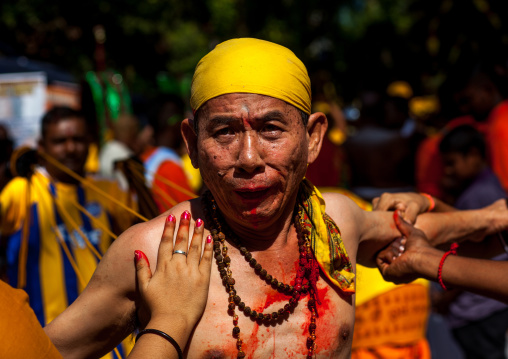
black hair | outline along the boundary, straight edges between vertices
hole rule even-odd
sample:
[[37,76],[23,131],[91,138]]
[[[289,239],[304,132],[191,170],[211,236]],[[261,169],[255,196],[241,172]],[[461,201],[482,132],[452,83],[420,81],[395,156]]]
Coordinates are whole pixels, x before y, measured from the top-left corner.
[[[307,126],[310,115],[306,113],[302,110],[298,108],[295,107],[300,114],[300,116],[302,120],[302,122],[305,127]],[[198,133],[198,118],[200,117],[201,113],[201,109],[197,109],[199,110],[194,113],[194,118],[193,123],[196,134]]]
[[450,130],[442,139],[439,146],[439,149],[442,154],[446,154],[456,152],[466,156],[472,149],[477,149],[482,158],[486,159],[486,147],[484,138],[481,133],[471,126],[467,125],[461,125]]
[[164,112],[166,104],[174,104],[176,113],[173,114],[173,116],[180,117],[178,123],[179,124],[183,118],[185,107],[185,103],[181,97],[173,94],[161,94],[151,101],[151,105],[148,114],[148,122],[152,127],[154,129],[154,133],[161,131],[167,126],[177,124],[170,122],[172,121],[163,115],[167,115]]
[[75,110],[65,106],[56,106],[46,112],[41,121],[41,138],[45,138],[47,131],[49,125],[52,124],[57,123],[62,120],[72,118],[78,118],[83,120],[86,125],[86,120],[82,112]]

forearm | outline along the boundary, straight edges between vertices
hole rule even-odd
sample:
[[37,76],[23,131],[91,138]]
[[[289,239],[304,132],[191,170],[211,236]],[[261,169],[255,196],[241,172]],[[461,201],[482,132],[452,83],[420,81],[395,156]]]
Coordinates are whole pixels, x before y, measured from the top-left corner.
[[434,212],[438,213],[441,212],[451,212],[456,211],[458,210],[454,207],[449,205],[437,198],[433,197],[432,197],[434,201],[435,205],[433,210],[431,211]]
[[396,238],[401,236],[399,231],[397,229],[393,220],[393,212],[383,211],[376,211],[372,212],[362,212],[362,221],[358,222],[358,226],[363,230],[360,239],[357,256],[357,262],[362,265],[369,267],[375,267],[376,264],[375,259],[377,253]]
[[[122,310],[125,306],[125,298],[101,299],[105,298],[96,292],[95,295],[86,295],[87,299],[79,297],[73,304],[44,328],[46,333],[62,355],[66,358],[84,358],[95,357],[99,358],[109,352],[134,330],[133,312],[134,308],[133,303],[131,307],[132,311]],[[99,298],[100,304],[89,297],[93,296]],[[86,308],[82,303],[87,302]],[[115,303],[114,307],[109,303]],[[75,323],[80,323],[79,327]],[[118,309],[120,313],[116,314]],[[103,305],[100,303],[108,303]]]
[[[148,333],[143,335],[137,340],[135,345],[128,358],[131,359],[140,359],[149,357],[156,359],[161,358],[178,359],[178,353],[176,347],[168,340],[156,334]],[[182,318],[166,318],[161,317],[150,320],[146,327],[148,329],[156,329],[165,333],[175,340],[182,351],[184,350],[193,328],[187,321]]]
[[490,212],[482,210],[469,210],[465,211],[459,211],[439,213],[426,213],[418,216],[415,226],[423,231],[428,238],[431,245],[436,246],[453,242],[459,242],[467,240],[479,241],[487,235],[496,232],[497,224],[496,226]]
[[[506,274],[508,270],[508,262],[467,258],[453,255],[449,255],[444,262],[442,270],[442,279],[446,286],[463,289],[493,298],[508,303],[508,278]],[[424,248],[420,253],[413,258],[413,265],[414,271],[423,277],[434,281],[438,281],[438,270],[440,261],[445,252],[432,248]]]

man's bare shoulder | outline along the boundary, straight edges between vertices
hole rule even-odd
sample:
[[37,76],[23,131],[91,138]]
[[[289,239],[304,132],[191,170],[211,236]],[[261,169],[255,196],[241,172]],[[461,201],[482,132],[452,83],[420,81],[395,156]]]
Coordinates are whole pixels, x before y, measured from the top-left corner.
[[363,212],[363,210],[351,199],[345,195],[339,193],[331,192],[323,192],[322,195],[325,201],[326,205],[326,213],[336,221],[342,218],[350,220]]
[[346,247],[348,253],[353,261],[356,256],[358,245],[362,230],[363,217],[365,212],[352,200],[343,194],[331,192],[324,192],[322,194],[326,204],[326,213],[335,221],[341,232],[343,241]]
[[194,221],[198,218],[202,218],[201,202],[198,198],[188,201],[182,202],[173,207],[155,218],[147,222],[138,224],[131,227],[127,230],[115,241],[114,246],[121,247],[124,252],[127,248],[132,254],[132,259],[134,254],[134,250],[141,250],[146,254],[151,264],[156,265],[157,253],[166,219],[170,213],[177,218],[177,226],[178,228],[179,218],[184,211],[190,211],[192,216],[191,227],[192,229]]

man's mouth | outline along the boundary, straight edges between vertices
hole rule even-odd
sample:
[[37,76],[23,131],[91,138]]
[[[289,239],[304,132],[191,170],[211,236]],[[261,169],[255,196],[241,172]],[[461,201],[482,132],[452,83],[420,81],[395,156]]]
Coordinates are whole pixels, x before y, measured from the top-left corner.
[[245,200],[260,200],[267,196],[270,192],[270,188],[268,187],[259,187],[257,188],[242,188],[235,190],[235,193],[240,197]]
[[76,168],[80,166],[80,163],[77,161],[71,160],[67,160],[62,162],[65,166],[72,169]]

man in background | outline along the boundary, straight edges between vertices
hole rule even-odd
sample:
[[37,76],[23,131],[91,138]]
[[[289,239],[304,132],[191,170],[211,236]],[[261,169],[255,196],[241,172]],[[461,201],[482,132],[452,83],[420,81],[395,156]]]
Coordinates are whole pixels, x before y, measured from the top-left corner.
[[78,178],[86,176],[84,169],[90,141],[86,121],[81,113],[66,107],[55,107],[43,116],[38,151],[41,165],[24,177],[16,177],[8,183],[0,195],[0,231],[6,243],[7,273],[8,281],[12,286],[24,289],[29,294],[30,304],[42,326],[46,325],[71,304],[84,289],[96,268],[98,262],[116,236],[132,224],[131,214],[92,188],[96,187],[130,207],[136,207],[128,194],[121,191],[115,182],[88,178],[83,182]]
[[[457,195],[454,207],[461,210],[477,209],[492,203],[501,198],[506,198],[506,194],[498,178],[487,164],[486,155],[486,146],[483,136],[471,126],[463,125],[454,128],[443,137],[439,149],[444,161],[445,181],[447,190]],[[440,295],[440,300],[444,302],[448,311],[446,318],[458,343],[462,348],[466,358],[505,358],[506,333],[508,329],[508,306],[501,302],[462,290],[451,290]],[[491,259],[508,261],[508,254],[503,253]]]

